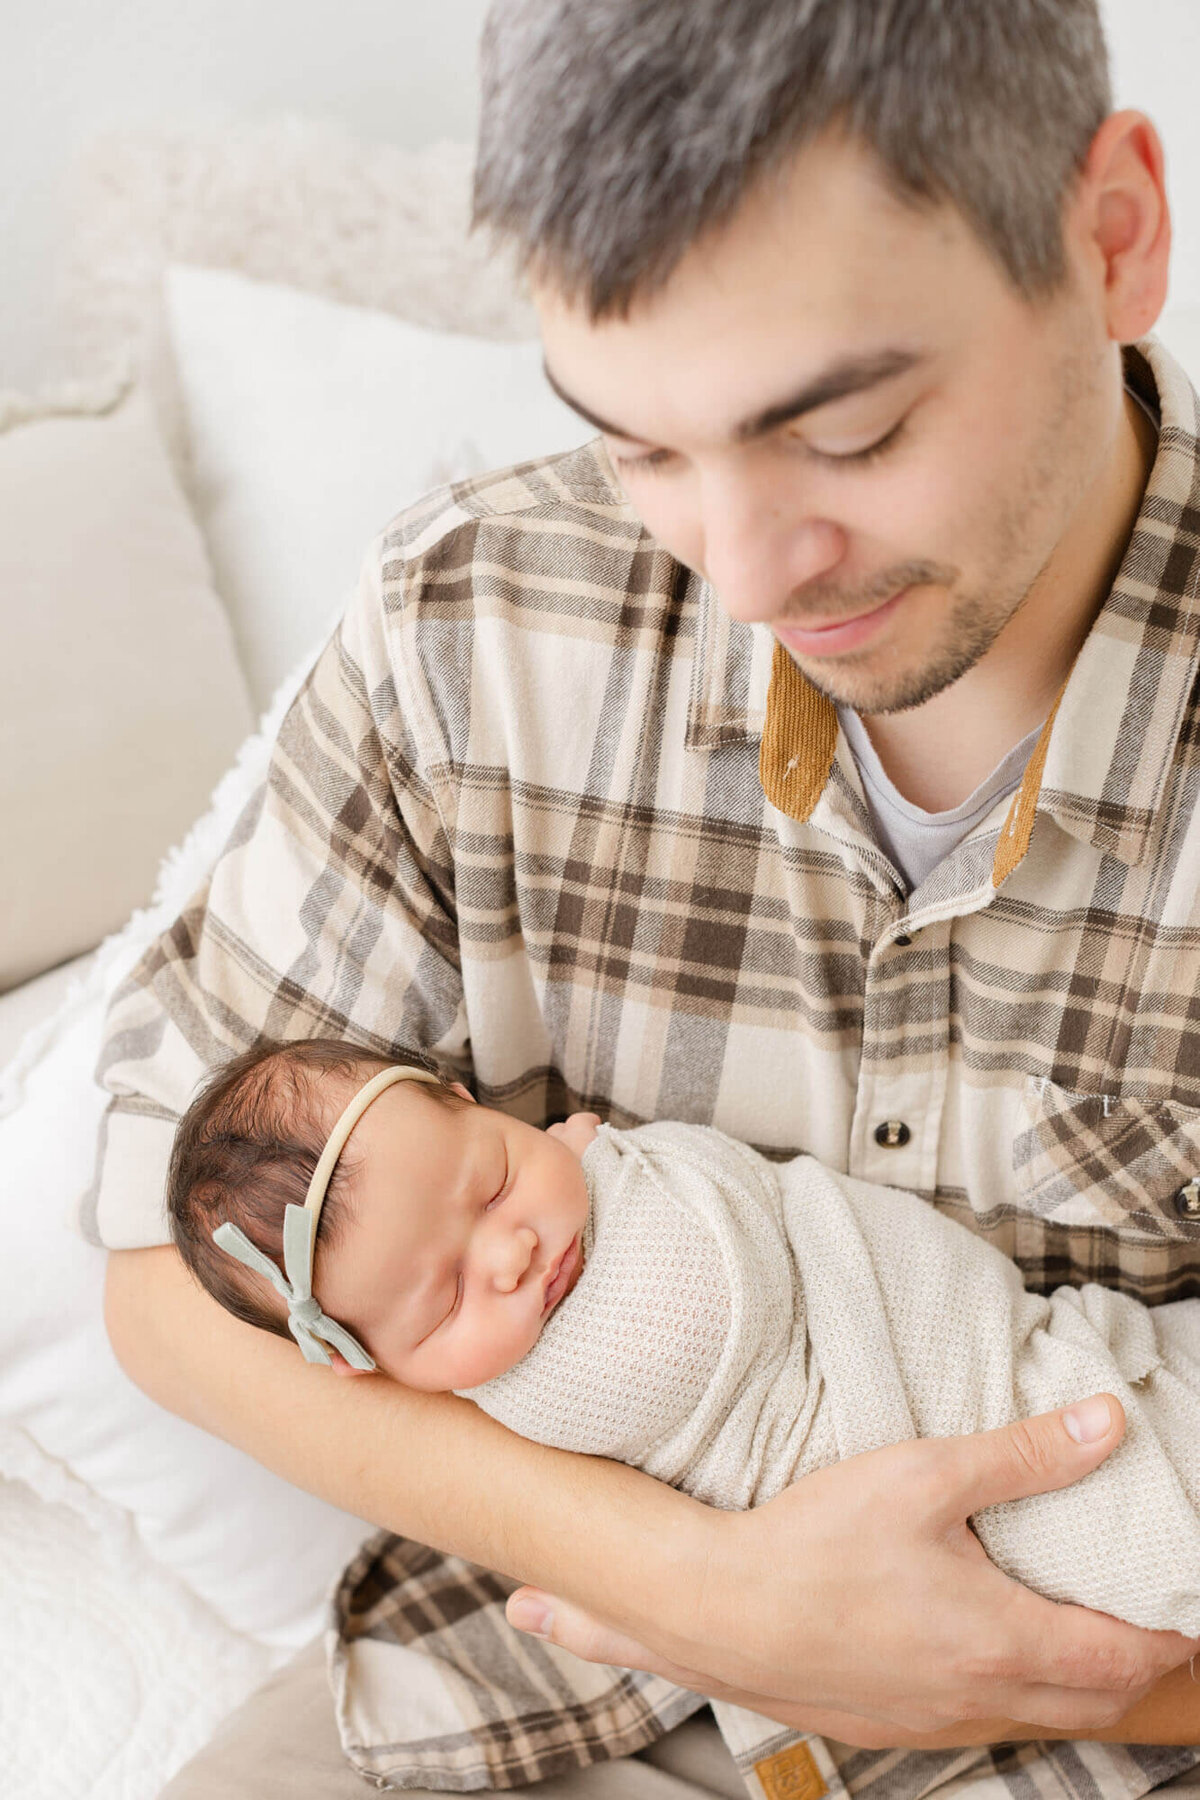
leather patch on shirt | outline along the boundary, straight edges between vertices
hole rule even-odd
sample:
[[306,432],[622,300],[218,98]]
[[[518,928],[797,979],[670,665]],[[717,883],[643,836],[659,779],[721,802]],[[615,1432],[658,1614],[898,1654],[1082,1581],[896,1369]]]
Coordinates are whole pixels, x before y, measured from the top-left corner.
[[828,1791],[811,1751],[806,1743],[800,1742],[754,1765],[754,1771],[762,1786],[766,1800],[820,1800]]

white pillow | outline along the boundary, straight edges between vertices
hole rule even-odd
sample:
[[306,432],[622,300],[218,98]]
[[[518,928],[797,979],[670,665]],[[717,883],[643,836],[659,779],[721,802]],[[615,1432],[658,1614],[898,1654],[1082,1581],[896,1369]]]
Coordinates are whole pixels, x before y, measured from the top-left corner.
[[143,400],[136,395],[106,416],[51,416],[30,408],[0,435],[0,815],[5,875],[0,882],[0,991],[91,948],[148,898],[162,853],[186,830],[253,720],[225,614],[213,588],[203,546]]
[[368,1530],[362,1523],[293,1487],[245,1455],[157,1407],[124,1376],[109,1347],[101,1315],[105,1253],[82,1241],[73,1227],[73,1214],[91,1178],[98,1124],[107,1098],[93,1079],[107,997],[207,874],[244,802],[262,779],[279,718],[293,681],[259,735],[249,740],[186,844],[163,864],[155,904],[102,947],[84,983],[65,1002],[57,1020],[37,1029],[0,1080],[0,1475],[43,1483],[46,1468],[69,1472],[97,1502],[125,1509],[147,1549],[232,1627],[269,1647],[300,1647],[320,1630],[326,1589]]
[[537,343],[498,343],[425,329],[393,317],[223,271],[176,266],[166,274],[168,325],[180,384],[194,499],[255,698],[261,703],[313,638],[332,605],[354,585],[365,546],[401,507],[443,482],[578,445],[594,434],[548,389]]

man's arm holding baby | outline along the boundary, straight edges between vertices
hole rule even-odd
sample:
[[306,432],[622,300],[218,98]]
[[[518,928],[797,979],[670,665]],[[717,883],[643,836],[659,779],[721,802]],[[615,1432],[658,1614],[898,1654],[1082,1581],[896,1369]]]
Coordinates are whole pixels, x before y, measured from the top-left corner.
[[[977,1437],[900,1445],[823,1470],[751,1513],[718,1513],[624,1465],[545,1448],[513,1435],[463,1399],[411,1391],[377,1375],[346,1383],[301,1362],[293,1346],[232,1319],[194,1285],[172,1248],[114,1253],[110,1260],[107,1319],[115,1350],[130,1375],[158,1402],[240,1447],[300,1486],[392,1530],[507,1573],[559,1597],[553,1637],[592,1659],[652,1667],[683,1685],[849,1741],[896,1743],[932,1733],[959,1743],[975,1729],[994,1737],[1098,1734],[1128,1712],[1192,1647],[1172,1634],[1152,1634],[1032,1595],[994,1570],[964,1521],[979,1506],[1060,1486],[1092,1469],[1118,1440],[1120,1421],[1092,1445],[1074,1443],[1057,1414]],[[1007,1718],[1031,1719],[1039,1731],[1011,1730]],[[1164,1741],[1157,1713],[1153,1741]]]

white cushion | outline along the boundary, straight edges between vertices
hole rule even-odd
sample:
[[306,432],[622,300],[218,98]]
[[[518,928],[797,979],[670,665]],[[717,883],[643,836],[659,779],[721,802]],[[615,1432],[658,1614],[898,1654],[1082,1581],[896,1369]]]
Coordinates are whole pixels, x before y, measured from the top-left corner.
[[59,966],[0,995],[0,1071],[12,1060],[28,1034],[56,1013],[74,983],[85,980],[91,965],[91,955],[84,955]]
[[166,275],[168,323],[182,400],[193,495],[253,692],[260,704],[315,635],[336,601],[352,589],[366,544],[402,506],[444,482],[575,445],[594,434],[547,388],[537,343],[496,343],[428,329],[376,312],[218,270],[175,267]]
[[98,1507],[121,1508],[156,1561],[170,1569],[229,1626],[270,1647],[298,1647],[318,1632],[327,1587],[367,1531],[360,1522],[291,1486],[245,1455],[157,1407],[124,1376],[109,1347],[101,1315],[105,1254],[76,1235],[73,1214],[91,1178],[97,1129],[107,1097],[93,1080],[107,997],[204,878],[247,797],[262,778],[286,691],[262,734],[250,740],[219,788],[212,808],[163,867],[155,903],[100,949],[83,983],[68,995],[56,1019],[38,1026],[0,1081],[0,1474],[32,1481],[42,1489],[47,1468],[71,1477],[62,1497],[88,1496]]
[[0,601],[4,649],[0,659],[0,819],[5,877],[0,883],[0,991],[93,947],[149,895],[159,858],[191,821],[252,719],[228,624],[211,582],[202,543],[167,461],[144,402],[134,397],[108,416],[35,416],[0,432]]

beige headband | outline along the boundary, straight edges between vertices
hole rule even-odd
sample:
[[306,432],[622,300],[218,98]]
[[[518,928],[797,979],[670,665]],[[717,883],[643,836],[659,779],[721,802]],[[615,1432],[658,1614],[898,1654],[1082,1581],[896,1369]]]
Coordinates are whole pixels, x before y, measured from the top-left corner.
[[414,1080],[441,1086],[439,1077],[430,1071],[406,1065],[394,1065],[383,1070],[364,1085],[350,1101],[334,1125],[317,1164],[307,1191],[304,1208],[314,1214],[314,1237],[330,1179],[339,1158],[352,1131],[374,1100],[389,1087],[405,1080]]
[[331,1176],[350,1134],[374,1100],[389,1087],[407,1079],[441,1086],[441,1079],[433,1072],[407,1065],[395,1065],[382,1070],[357,1092],[335,1123],[314,1170],[303,1206],[289,1204],[285,1210],[283,1238],[284,1273],[235,1225],[227,1221],[212,1232],[219,1247],[267,1279],[288,1303],[288,1325],[307,1362],[331,1363],[325,1344],[331,1344],[354,1368],[374,1369],[374,1361],[348,1330],[326,1316],[312,1293],[312,1273],[317,1227]]

